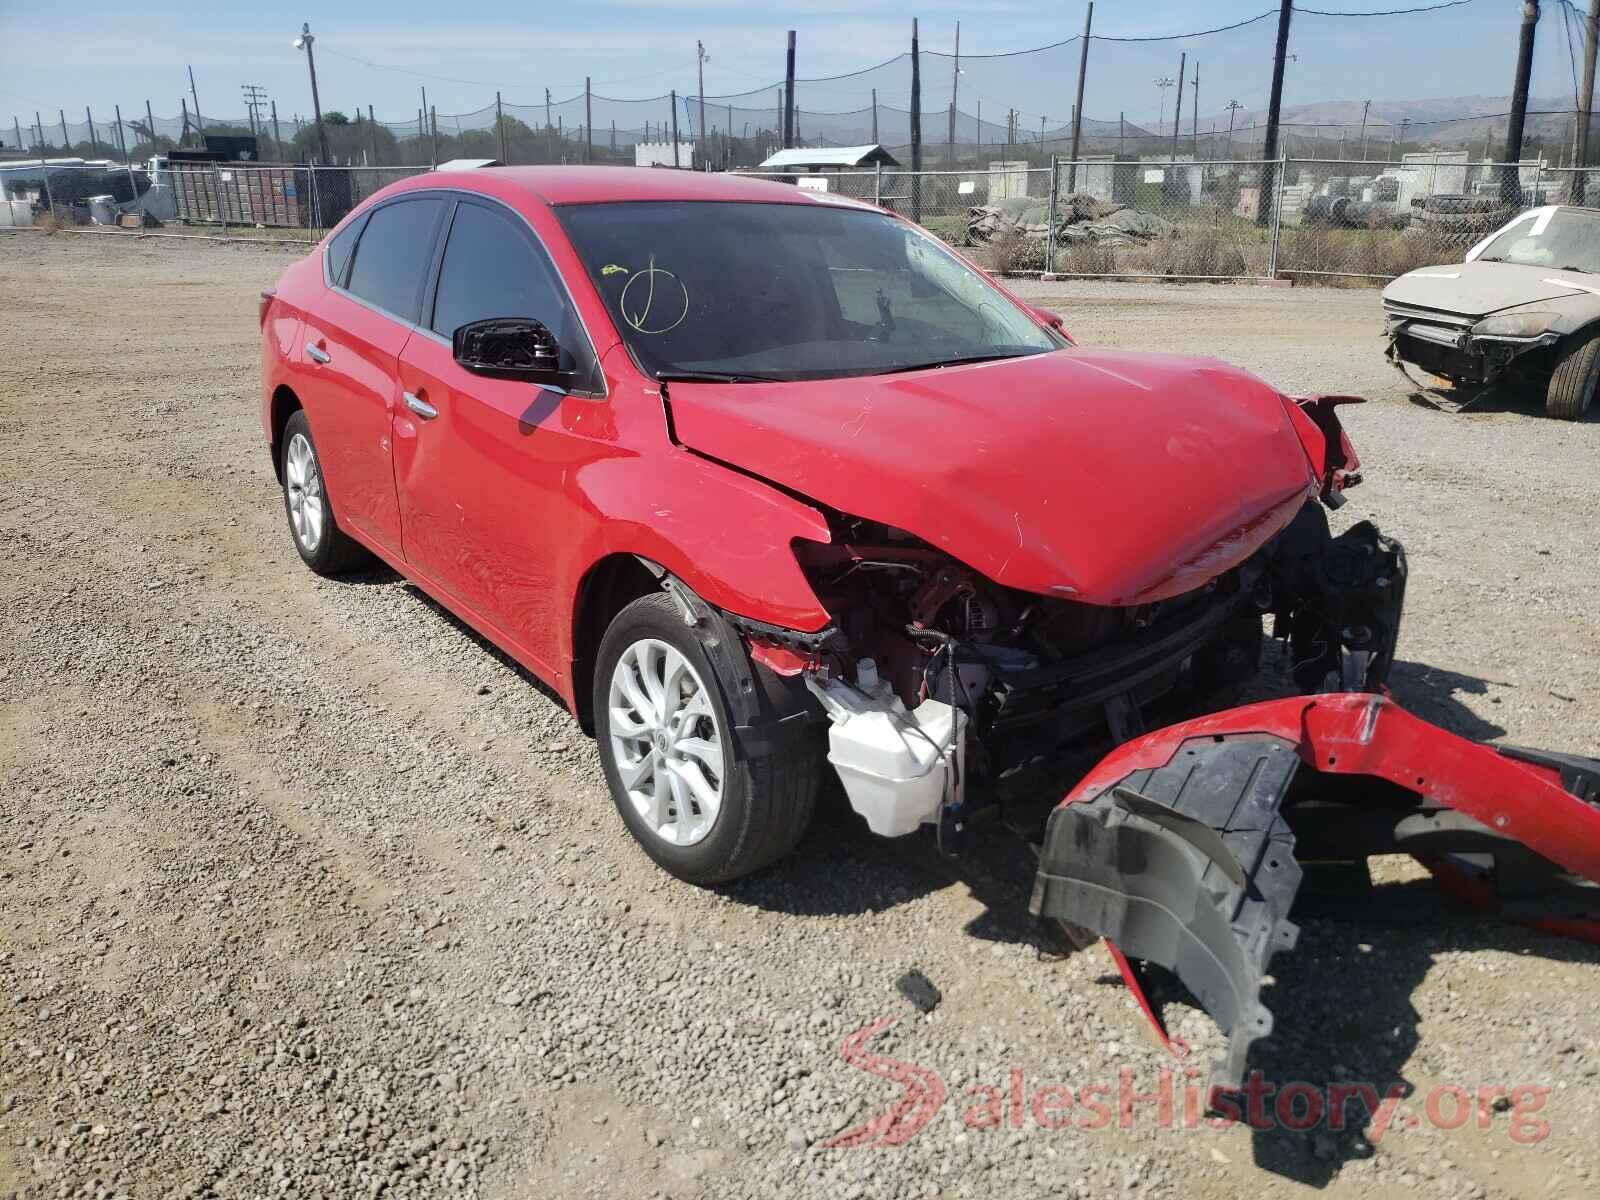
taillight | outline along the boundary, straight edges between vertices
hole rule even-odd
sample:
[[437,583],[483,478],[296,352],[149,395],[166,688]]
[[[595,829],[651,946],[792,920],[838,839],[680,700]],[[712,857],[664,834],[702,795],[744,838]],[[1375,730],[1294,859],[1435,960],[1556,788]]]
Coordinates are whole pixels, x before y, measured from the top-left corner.
[[276,294],[275,288],[268,288],[261,291],[260,296],[258,316],[258,324],[264,325],[266,315]]

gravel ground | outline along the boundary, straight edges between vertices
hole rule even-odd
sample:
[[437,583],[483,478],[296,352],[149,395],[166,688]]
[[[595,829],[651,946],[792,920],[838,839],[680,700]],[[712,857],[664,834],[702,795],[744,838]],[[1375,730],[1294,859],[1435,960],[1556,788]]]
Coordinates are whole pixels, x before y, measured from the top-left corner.
[[[978,836],[969,858],[942,861],[925,840],[875,841],[848,814],[829,810],[792,860],[722,891],[697,891],[658,873],[628,840],[608,801],[592,747],[543,691],[391,573],[328,583],[303,570],[292,549],[256,421],[256,295],[288,261],[283,250],[14,234],[0,241],[5,347],[0,368],[0,911],[0,1192],[24,1196],[1084,1196],[1389,1195],[1593,1195],[1600,1182],[1596,949],[1515,928],[1448,919],[1402,888],[1381,912],[1310,922],[1270,992],[1280,1031],[1260,1055],[1271,1080],[1402,1085],[1394,1118],[1292,1132],[1184,1127],[1184,1090],[1218,1038],[1201,1012],[1175,999],[1167,1014],[1196,1052],[1178,1063],[1154,1045],[1101,947],[1064,957],[1025,917],[1027,873],[997,836]],[[1373,292],[1060,284],[1031,286],[1081,340],[1214,354],[1252,368],[1285,389],[1364,393],[1374,402],[1346,414],[1369,478],[1344,513],[1372,516],[1409,545],[1413,574],[1395,692],[1424,716],[1472,736],[1597,752],[1600,622],[1594,601],[1600,424],[1562,425],[1507,406],[1452,417],[1414,405],[1380,357]],[[841,1038],[888,1017],[873,1049],[938,1074],[949,1098],[905,1144],[825,1148],[821,1143],[885,1110],[900,1089],[840,1052]],[[1456,1130],[1429,1120],[1427,1097],[1443,1085],[1548,1088],[1494,1104]],[[1156,1092],[1162,1068],[1177,1070],[1172,1127],[1148,1101],[1097,1130],[1086,1086]],[[1053,1130],[1032,1116],[1040,1084],[1076,1089],[1074,1125]],[[896,995],[893,980],[914,965],[935,981],[944,1002],[925,1017]]]

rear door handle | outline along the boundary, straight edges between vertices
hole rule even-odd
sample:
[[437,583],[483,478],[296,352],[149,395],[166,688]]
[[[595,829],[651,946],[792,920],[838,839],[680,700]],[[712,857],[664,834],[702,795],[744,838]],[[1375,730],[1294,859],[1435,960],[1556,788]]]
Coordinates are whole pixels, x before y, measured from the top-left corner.
[[308,357],[318,364],[326,364],[331,362],[331,355],[314,343],[307,343],[305,346],[305,351]]
[[407,408],[418,416],[426,420],[430,420],[438,416],[438,409],[412,393],[408,391],[403,393],[403,400]]

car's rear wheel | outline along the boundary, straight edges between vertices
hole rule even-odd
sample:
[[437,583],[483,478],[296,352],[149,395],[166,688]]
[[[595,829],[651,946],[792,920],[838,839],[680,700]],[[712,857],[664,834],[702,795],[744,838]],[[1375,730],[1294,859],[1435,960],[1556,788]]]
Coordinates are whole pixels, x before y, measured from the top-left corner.
[[814,808],[822,760],[815,747],[801,746],[748,756],[735,745],[727,697],[728,686],[668,595],[657,592],[632,602],[617,615],[601,641],[593,684],[595,731],[608,784],[625,825],[649,856],[667,871],[694,884],[711,884],[730,880],[764,867],[792,849],[808,827]]
[[320,576],[337,574],[366,561],[367,553],[340,529],[326,494],[320,460],[304,411],[297,411],[289,419],[282,434],[280,470],[285,507],[293,542],[303,561]]
[[1570,420],[1582,419],[1592,406],[1597,386],[1600,382],[1600,329],[1581,335],[1565,352],[1551,377],[1546,390],[1546,414],[1552,417]]

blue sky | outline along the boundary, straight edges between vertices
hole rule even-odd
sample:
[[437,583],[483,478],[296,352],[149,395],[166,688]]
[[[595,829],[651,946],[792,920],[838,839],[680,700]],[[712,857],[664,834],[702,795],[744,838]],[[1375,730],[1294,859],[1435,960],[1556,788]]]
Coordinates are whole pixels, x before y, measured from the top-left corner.
[[[102,120],[118,102],[126,115],[150,99],[159,117],[176,114],[192,63],[204,113],[221,117],[241,113],[240,84],[262,84],[284,115],[310,110],[304,58],[290,46],[303,18],[313,23],[324,108],[372,104],[381,119],[415,115],[420,85],[441,114],[491,105],[497,85],[508,102],[539,103],[548,85],[558,98],[581,91],[584,74],[593,76],[595,92],[623,99],[694,88],[696,37],[707,43],[707,95],[753,90],[782,77],[784,30],[798,28],[801,77],[854,71],[898,54],[909,42],[907,8],[884,0],[806,0],[771,11],[741,0],[702,0],[694,5],[628,0],[522,7],[484,0],[424,3],[413,0],[346,0],[275,15],[262,4],[220,0],[202,6],[159,0],[0,0],[0,123],[41,110],[48,125],[61,107],[77,122],[88,104]],[[1521,0],[1473,0],[1460,8],[1410,17],[1351,20],[1298,15],[1286,95],[1287,102],[1504,94],[1509,90]],[[1202,115],[1215,114],[1230,97],[1259,113],[1267,99],[1275,16],[1227,34],[1181,43],[1095,42],[1084,109],[1092,117],[1149,119],[1163,98],[1154,80],[1176,74],[1180,49],[1201,60]],[[935,0],[918,4],[924,50],[949,52],[959,18],[964,56],[989,55],[1070,39],[1083,28],[1080,0],[1053,7],[1026,0],[966,4]],[[1011,107],[1061,120],[1070,105],[1076,74],[1076,46],[1024,59],[970,58],[960,84],[963,111],[981,102],[986,120]],[[1276,7],[1271,0],[1101,0],[1094,32],[1124,37],[1163,35],[1228,24]],[[819,111],[865,106],[876,82],[882,103],[905,106],[904,82],[893,72],[800,89],[801,104]],[[1566,39],[1559,3],[1545,3],[1534,93],[1572,94]],[[1426,4],[1432,0],[1306,0],[1310,8],[1357,11]],[[925,65],[927,108],[949,99],[949,65],[931,57]]]

